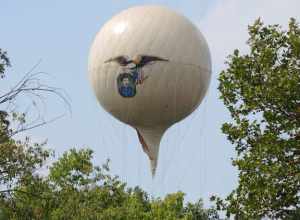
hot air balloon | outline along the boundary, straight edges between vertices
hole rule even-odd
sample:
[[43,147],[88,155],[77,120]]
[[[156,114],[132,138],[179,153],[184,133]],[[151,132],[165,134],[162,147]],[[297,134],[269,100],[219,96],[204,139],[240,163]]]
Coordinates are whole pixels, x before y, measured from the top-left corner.
[[160,142],[164,133],[169,127],[183,119],[193,112],[200,104],[208,88],[211,74],[211,62],[209,50],[205,39],[196,26],[185,17],[165,7],[159,6],[136,6],[119,13],[106,23],[97,34],[91,46],[88,65],[89,78],[100,105],[109,113],[121,121],[129,125],[137,131],[137,135],[144,151],[148,156],[150,161],[152,174],[154,177],[157,165]]

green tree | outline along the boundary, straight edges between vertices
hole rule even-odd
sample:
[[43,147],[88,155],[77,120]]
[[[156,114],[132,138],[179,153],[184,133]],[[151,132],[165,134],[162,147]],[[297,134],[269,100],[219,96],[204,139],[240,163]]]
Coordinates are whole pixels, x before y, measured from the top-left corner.
[[[17,106],[18,99],[30,96],[28,103],[22,101],[22,105],[28,104],[25,109],[30,109],[29,106],[38,109],[39,103],[44,102],[42,95],[55,95],[64,101],[64,103],[68,104],[67,100],[61,91],[55,87],[51,87],[41,82],[40,77],[45,73],[39,72],[34,72],[36,65],[30,71],[23,76],[19,82],[12,86],[6,91],[1,89],[0,94],[0,178],[1,194],[1,198],[5,198],[5,194],[11,193],[13,187],[23,182],[32,177],[39,168],[42,167],[45,161],[50,155],[51,151],[45,149],[44,147],[45,143],[32,143],[29,137],[25,137],[24,140],[18,140],[13,137],[20,133],[46,124],[49,122],[41,118],[38,111],[36,117],[28,121],[28,111],[23,112]],[[6,69],[11,66],[10,61],[6,52],[0,49],[0,82],[5,81],[6,73]]]
[[[50,156],[50,151],[44,149],[43,147],[44,143],[40,144],[35,143],[31,143],[30,138],[26,137],[24,141],[16,140],[12,137],[20,132],[27,130],[40,125],[40,123],[36,124],[27,125],[25,120],[26,114],[17,112],[16,109],[11,107],[19,95],[20,95],[28,89],[33,89],[33,92],[40,89],[31,83],[33,79],[31,75],[27,75],[16,85],[10,90],[6,92],[1,91],[0,98],[0,218],[7,219],[7,207],[15,207],[15,202],[13,198],[15,193],[24,194],[29,193],[18,187],[27,184],[31,184],[37,178],[36,171],[41,167],[42,167],[45,161]],[[4,81],[6,68],[10,67],[10,61],[8,58],[6,53],[0,49],[0,79]],[[35,192],[29,196],[37,196],[39,195]]]
[[250,48],[250,52],[244,55],[240,54],[239,50],[235,50],[233,54],[228,57],[226,69],[221,72],[219,79],[219,89],[223,102],[230,112],[233,121],[223,124],[222,130],[229,140],[235,147],[237,155],[233,160],[233,165],[237,167],[239,174],[238,187],[223,201],[213,196],[212,200],[216,199],[218,207],[226,209],[228,215],[235,215],[237,219],[255,219],[267,216],[273,218],[284,218],[290,215],[300,204],[299,190],[300,186],[300,29],[294,18],[290,20],[288,30],[284,30],[278,25],[271,25],[265,26],[259,18],[249,29],[249,39],[247,43]]
[[[52,152],[44,148],[45,143],[32,143],[29,137],[26,137],[21,140],[16,139],[15,136],[20,133],[43,125],[47,123],[43,118],[40,118],[38,112],[35,112],[38,116],[28,121],[28,112],[22,112],[22,109],[19,109],[17,103],[20,98],[31,97],[26,104],[23,99],[22,105],[27,104],[26,108],[30,110],[29,106],[38,109],[38,104],[44,101],[42,95],[49,95],[53,94],[66,101],[61,92],[57,89],[41,83],[40,76],[44,73],[38,72],[33,72],[36,66],[23,76],[19,82],[12,86],[6,91],[3,88],[0,93],[0,218],[8,215],[9,211],[16,209],[16,204],[15,195],[20,195],[32,197],[40,197],[38,190],[37,191],[27,192],[23,186],[35,185],[42,180],[38,174],[39,169],[43,166],[45,162],[50,156]],[[6,72],[7,68],[11,66],[6,52],[0,49],[0,83],[5,83]],[[25,214],[19,219],[24,219]]]
[[10,64],[11,66],[10,61],[7,55],[6,51],[3,51],[0,47],[0,77],[2,78],[6,75],[4,75],[6,68],[10,66]]
[[[138,220],[142,219],[149,220],[197,220],[218,219],[218,215],[215,209],[204,209],[201,200],[195,203],[188,203],[185,207],[184,202],[184,194],[180,192],[168,195],[163,199],[150,199],[147,193],[137,187],[133,189],[126,187],[125,183],[120,182],[119,179],[108,174],[108,164],[105,164],[101,167],[93,166],[92,161],[92,151],[88,149],[84,149],[78,150],[72,149],[67,152],[56,162],[51,165],[49,175],[41,179],[36,178],[29,184],[22,185],[16,188],[16,192],[13,196],[14,206],[8,206],[5,210],[10,219],[52,219],[50,220],[69,219],[76,220],[82,219],[121,220],[125,219],[132,220]],[[25,192],[27,193],[19,193],[19,191]],[[32,196],[36,194],[40,196]]]

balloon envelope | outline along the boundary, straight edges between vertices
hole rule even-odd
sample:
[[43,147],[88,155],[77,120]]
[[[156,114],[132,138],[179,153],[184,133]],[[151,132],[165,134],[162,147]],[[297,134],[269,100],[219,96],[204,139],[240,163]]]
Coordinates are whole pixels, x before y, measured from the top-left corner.
[[88,67],[90,80],[96,95],[102,107],[116,118],[136,129],[140,141],[151,162],[152,173],[154,176],[156,170],[160,141],[167,128],[186,117],[198,107],[208,88],[211,72],[211,65],[209,49],[203,36],[197,28],[186,18],[162,6],[139,6],[125,10],[115,16],[104,25],[96,36],[90,50],[89,63]]

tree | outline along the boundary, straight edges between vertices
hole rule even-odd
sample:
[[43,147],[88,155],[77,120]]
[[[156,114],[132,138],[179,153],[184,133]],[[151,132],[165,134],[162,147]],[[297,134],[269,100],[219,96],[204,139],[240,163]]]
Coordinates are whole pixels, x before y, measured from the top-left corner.
[[250,48],[250,52],[244,55],[240,54],[239,50],[235,50],[233,54],[228,57],[226,69],[221,72],[219,79],[219,90],[221,94],[221,98],[231,115],[233,121],[223,124],[222,130],[229,140],[235,147],[237,155],[233,160],[233,165],[237,167],[239,174],[238,186],[223,202],[220,198],[213,197],[219,208],[227,209],[227,215],[235,215],[237,219],[256,219],[266,216],[272,218],[285,218],[300,206],[299,190],[300,186],[300,28],[293,17],[289,23],[288,31],[284,31],[279,25],[271,25],[265,26],[259,18],[249,29],[249,39],[247,43]]
[[[39,102],[43,102],[42,93],[47,94],[53,94],[59,97],[65,101],[67,101],[59,89],[42,84],[40,80],[40,76],[45,73],[39,72],[34,72],[35,66],[27,73],[14,85],[7,91],[2,89],[0,93],[0,219],[8,214],[5,211],[8,206],[14,209],[16,204],[14,198],[14,194],[28,194],[29,192],[24,191],[21,186],[31,184],[39,180],[40,178],[37,172],[44,164],[47,159],[50,155],[51,151],[44,148],[45,143],[32,143],[29,137],[25,137],[22,141],[14,138],[16,134],[33,129],[49,122],[42,119],[39,114],[31,120],[28,120],[28,112],[19,111],[17,103],[19,98],[29,97],[27,104],[32,106],[38,109]],[[0,49],[0,81],[5,80],[6,74],[6,69],[11,66],[10,62],[6,52]],[[33,197],[40,195],[35,191],[29,194]]]
[[2,78],[4,77],[5,69],[11,65],[10,62],[9,57],[8,59],[7,53],[0,48],[0,77]]
[[[105,164],[101,167],[93,166],[91,161],[93,152],[89,149],[83,149],[79,150],[71,149],[55,162],[51,165],[49,175],[43,179],[37,178],[29,184],[25,184],[16,188],[16,193],[12,194],[14,204],[9,204],[3,209],[10,219],[49,219],[53,220],[57,219],[70,219],[74,220],[85,219],[120,219],[141,220],[139,219],[152,220],[199,220],[218,219],[218,215],[215,209],[204,209],[201,200],[195,203],[189,203],[185,206],[183,200],[185,195],[181,192],[167,195],[165,199],[150,199],[147,193],[137,187],[133,189],[126,187],[126,184],[119,181],[118,177],[113,177],[108,174],[108,164]],[[19,191],[25,192],[27,193],[19,193]],[[32,195],[38,194],[38,196]]]
[[[37,64],[14,85],[7,91],[1,90],[0,93],[0,185],[5,184],[4,190],[0,191],[1,195],[11,193],[11,188],[17,184],[32,176],[36,170],[42,166],[45,161],[50,155],[50,151],[43,148],[44,143],[31,143],[30,138],[26,136],[25,140],[18,140],[14,139],[14,136],[22,132],[36,128],[46,124],[56,119],[46,121],[41,115],[39,111],[39,105],[44,104],[44,95],[55,95],[61,99],[66,105],[69,105],[65,95],[62,90],[42,83],[41,76],[47,73],[34,71],[38,64]],[[0,80],[5,80],[6,74],[6,69],[11,66],[11,64],[6,52],[0,49]],[[20,98],[24,99],[27,98],[28,102],[22,102],[22,105],[26,104],[27,105],[26,109],[31,109],[32,106],[36,111],[35,116],[29,121],[29,111],[22,112],[22,109],[19,109],[17,103]]]
[[88,149],[84,149],[78,150],[73,149],[65,153],[60,159],[51,166],[49,175],[45,178],[35,178],[29,183],[19,185],[11,196],[13,203],[7,202],[2,207],[2,212],[9,216],[9,219],[96,219],[130,219],[134,220],[147,219],[151,220],[155,219],[168,220],[178,219],[187,220],[196,220],[219,219],[216,210],[212,209],[204,209],[201,200],[194,204],[189,202],[185,207],[183,202],[184,194],[180,192],[168,195],[164,200],[158,199],[150,199],[146,192],[137,187],[133,189],[129,188],[126,189],[125,184],[120,182],[117,177],[113,177],[106,173],[108,169],[107,163],[102,167],[94,167],[91,162],[92,156],[92,151]]
[[[0,94],[0,105],[3,109],[0,109],[0,184],[2,190],[0,191],[1,195],[0,200],[7,197],[4,195],[11,193],[11,188],[14,186],[23,182],[28,178],[30,178],[37,168],[41,166],[45,160],[49,155],[48,151],[42,149],[42,144],[31,144],[29,138],[27,138],[23,141],[18,141],[13,139],[12,136],[19,132],[31,128],[26,126],[25,114],[14,111],[7,105],[5,107],[2,105],[13,102],[17,95],[11,96],[11,91],[17,91],[19,89],[31,88],[24,84],[22,85],[18,85],[6,93]],[[7,56],[7,54],[0,49],[0,76],[2,80],[5,76],[5,69],[10,66],[10,62]],[[12,123],[18,123],[17,129],[12,128]]]

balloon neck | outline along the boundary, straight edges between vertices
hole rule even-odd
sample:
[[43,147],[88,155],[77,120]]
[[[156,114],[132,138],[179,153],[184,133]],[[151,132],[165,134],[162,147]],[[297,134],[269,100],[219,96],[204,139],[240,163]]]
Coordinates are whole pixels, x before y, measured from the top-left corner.
[[155,176],[159,152],[160,141],[161,141],[163,135],[167,128],[166,127],[146,128],[140,127],[136,127],[137,134],[140,142],[142,146],[143,150],[148,156],[150,161],[152,175],[153,179]]
[[157,163],[158,157],[156,160],[152,160],[150,159],[151,170],[152,178],[154,178],[156,173]]

